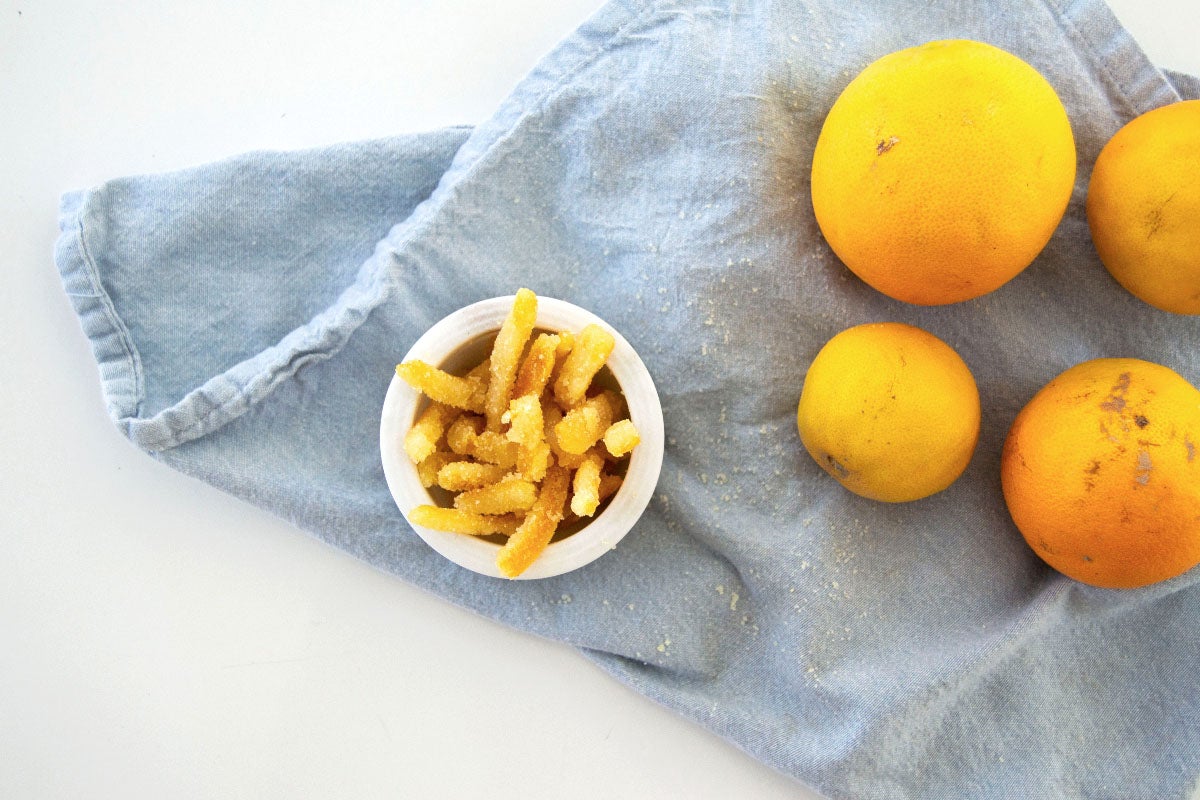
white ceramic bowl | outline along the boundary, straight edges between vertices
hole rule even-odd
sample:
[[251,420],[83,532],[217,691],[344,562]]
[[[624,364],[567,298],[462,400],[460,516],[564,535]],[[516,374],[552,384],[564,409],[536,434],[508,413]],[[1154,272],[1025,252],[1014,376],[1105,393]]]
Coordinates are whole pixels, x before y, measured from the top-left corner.
[[[546,550],[518,579],[535,579],[556,576],[588,564],[615,547],[642,515],[654,492],[661,469],[664,446],[664,425],[659,397],[647,368],[625,338],[593,313],[565,301],[538,296],[537,328],[577,333],[588,324],[598,324],[612,334],[616,343],[606,365],[625,396],[630,416],[642,439],[631,454],[624,483],[599,514],[573,535],[551,543]],[[385,397],[380,428],[380,449],[385,476],[392,495],[405,518],[417,505],[437,503],[421,482],[416,469],[403,450],[403,440],[417,413],[422,395],[395,375]],[[497,331],[513,306],[513,295],[481,301],[460,309],[433,325],[412,347],[402,361],[418,359],[437,366],[444,365],[459,349]],[[476,537],[433,530],[411,524],[416,533],[436,551],[460,566],[487,576],[504,577],[495,563],[500,545]]]

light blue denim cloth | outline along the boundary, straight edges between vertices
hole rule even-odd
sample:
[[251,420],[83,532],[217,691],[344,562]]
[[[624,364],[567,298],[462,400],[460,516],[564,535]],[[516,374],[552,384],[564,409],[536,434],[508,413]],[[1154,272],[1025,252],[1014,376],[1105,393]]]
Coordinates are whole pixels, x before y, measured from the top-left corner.
[[[1146,307],[1111,280],[1091,248],[1083,207],[1090,167],[1105,140],[1136,114],[1199,92],[1196,80],[1156,70],[1099,0],[847,3],[830,0],[611,3],[547,57],[484,125],[296,153],[257,153],[178,173],[121,179],[63,199],[57,263],[98,361],[110,415],[135,444],[171,466],[281,515],[312,534],[451,601],[523,630],[573,644],[624,682],[833,798],[1185,798],[1200,770],[1200,570],[1141,591],[1094,590],[1053,573],[1027,547],[1007,516],[997,477],[1001,443],[1018,409],[1053,375],[1092,356],[1135,356],[1163,363],[1200,383],[1200,324]],[[649,512],[617,549],[582,570],[545,581],[509,582],[473,575],[435,554],[406,525],[386,489],[377,448],[378,415],[395,363],[428,326],[456,308],[524,286],[592,309],[624,333],[647,363],[662,394],[668,441],[663,474]],[[923,308],[892,301],[853,278],[821,240],[808,199],[808,165],[823,117],[842,88],[864,65],[892,50],[951,36],[988,40],[1030,61],[1059,91],[1075,128],[1080,168],[1068,214],[1044,253],[1022,275],[991,295],[949,307]],[[913,504],[887,505],[849,495],[815,465],[799,445],[794,412],[807,365],[827,338],[853,324],[884,319],[916,324],[947,340],[974,370],[983,398],[983,436],[966,474],[947,491]]]

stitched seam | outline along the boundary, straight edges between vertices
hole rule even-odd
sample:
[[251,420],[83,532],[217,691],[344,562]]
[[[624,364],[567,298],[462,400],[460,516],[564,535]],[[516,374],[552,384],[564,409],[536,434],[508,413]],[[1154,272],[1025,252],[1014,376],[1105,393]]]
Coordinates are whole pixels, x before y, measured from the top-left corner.
[[90,283],[110,325],[117,331],[118,338],[134,377],[134,406],[129,416],[136,418],[139,414],[144,400],[144,380],[141,361],[128,329],[120,318],[110,297],[101,283],[98,268],[88,246],[83,220],[83,214],[79,213],[76,222],[76,232],[80,245],[80,250]]

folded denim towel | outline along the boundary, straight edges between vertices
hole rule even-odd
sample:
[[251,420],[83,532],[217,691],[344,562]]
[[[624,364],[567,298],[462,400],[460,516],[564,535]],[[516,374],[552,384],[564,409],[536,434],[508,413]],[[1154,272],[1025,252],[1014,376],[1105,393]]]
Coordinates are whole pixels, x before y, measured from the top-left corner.
[[[1094,256],[1082,207],[1091,164],[1106,139],[1136,114],[1199,92],[1196,80],[1156,70],[1099,0],[903,0],[872,4],[812,0],[614,1],[551,53],[484,125],[295,153],[258,153],[172,174],[125,178],[63,197],[57,265],[97,358],[110,414],[134,443],[168,464],[280,515],[315,535],[411,582],[509,625],[573,644],[621,680],[833,798],[1187,797],[1200,769],[1200,570],[1141,591],[1090,589],[1051,572],[1026,546],[1008,518],[997,479],[1001,441],[1017,410],[1053,375],[1083,359],[1116,354],[1160,361],[1200,383],[1200,330],[1195,321],[1151,310],[1112,281]],[[507,582],[471,574],[436,555],[408,528],[387,491],[377,450],[378,413],[396,361],[434,321],[465,304],[525,287],[590,308],[623,332],[647,363],[662,394],[668,441],[662,478],[648,513],[617,549],[582,570],[544,581]],[[926,309],[895,302],[854,280],[821,241],[808,201],[807,170],[822,119],[842,87],[874,58],[939,37],[985,39],[1030,61],[1059,91],[1073,122],[1081,164],[1069,212],[1033,266],[995,293],[953,306]],[[799,446],[794,414],[807,363],[829,336],[850,325],[879,319],[915,323],[951,343],[973,369],[984,401],[982,438],[968,472],[946,492],[916,503],[889,506],[852,496],[823,475]]]

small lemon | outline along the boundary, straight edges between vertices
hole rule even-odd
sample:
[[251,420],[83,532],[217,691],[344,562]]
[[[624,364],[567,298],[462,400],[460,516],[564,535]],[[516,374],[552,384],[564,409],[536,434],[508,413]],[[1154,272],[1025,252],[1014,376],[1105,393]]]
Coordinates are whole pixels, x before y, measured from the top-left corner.
[[802,443],[817,463],[849,490],[864,497],[889,502],[906,502],[926,497],[947,488],[965,470],[974,451],[980,428],[980,402],[975,380],[962,358],[946,343],[920,328],[900,323],[872,323],[849,328],[830,339],[818,353],[806,374],[796,418]]
[[1104,266],[1125,289],[1145,302],[1160,309],[1179,314],[1200,314],[1200,99],[1163,106],[1139,116],[1120,129],[1103,148],[1095,164],[1089,184],[1086,207],[1091,236]]

